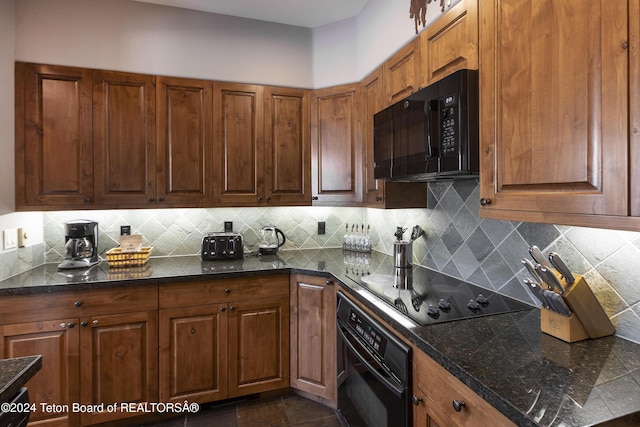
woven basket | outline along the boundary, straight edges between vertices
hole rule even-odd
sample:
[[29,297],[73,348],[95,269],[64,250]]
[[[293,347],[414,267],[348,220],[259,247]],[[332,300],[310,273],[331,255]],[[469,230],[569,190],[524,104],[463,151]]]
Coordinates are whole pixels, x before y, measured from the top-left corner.
[[140,266],[145,265],[148,261],[152,251],[153,247],[144,247],[138,252],[134,252],[128,253],[122,252],[121,248],[117,247],[111,249],[106,252],[106,256],[109,267],[123,267]]

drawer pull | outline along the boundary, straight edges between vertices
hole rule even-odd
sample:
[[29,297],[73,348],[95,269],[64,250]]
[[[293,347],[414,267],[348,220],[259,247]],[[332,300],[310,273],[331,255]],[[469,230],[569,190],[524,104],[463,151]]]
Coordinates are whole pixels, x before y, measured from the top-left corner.
[[88,326],[88,322],[86,321],[82,321],[80,324],[81,327],[86,327]]
[[60,327],[64,329],[65,327],[66,329],[66,323],[62,323],[61,322]]
[[74,306],[79,308],[80,307],[84,304],[83,303],[82,301],[76,301],[74,304]]
[[224,292],[228,294],[231,293],[231,289],[230,288],[226,288]]
[[461,412],[461,411],[465,406],[465,402],[463,401],[459,401],[454,399],[452,402],[452,405],[455,411],[457,412]]
[[68,328],[73,328],[75,327],[75,323],[73,322],[69,322],[67,325]]
[[95,327],[96,326],[99,324],[99,321],[97,320],[93,320],[92,323]]
[[220,307],[219,311],[221,312],[225,312],[226,310],[226,308],[224,307]]
[[236,309],[236,307],[235,306],[231,306],[230,309],[231,311],[235,311]]
[[413,405],[418,406],[423,400],[423,399],[419,397],[414,395],[413,397],[412,395],[412,401]]
[[331,286],[329,285],[333,285],[333,281],[331,280],[327,280],[325,283],[325,284]]
[[195,334],[196,333],[196,329],[194,328],[192,328],[190,332],[192,333],[190,334]]

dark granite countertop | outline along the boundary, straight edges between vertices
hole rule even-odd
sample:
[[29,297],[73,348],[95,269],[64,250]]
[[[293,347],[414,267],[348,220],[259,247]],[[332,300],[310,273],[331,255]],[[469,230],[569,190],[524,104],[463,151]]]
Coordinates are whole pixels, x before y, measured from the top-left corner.
[[42,368],[42,356],[38,355],[7,359],[0,359],[0,403],[4,403],[10,401],[28,381],[31,378]]
[[590,426],[640,411],[640,345],[614,336],[569,344],[540,332],[540,314],[538,309],[419,327],[397,313],[388,305],[360,287],[345,275],[392,272],[392,257],[374,251],[368,258],[353,256],[346,259],[341,249],[315,250],[286,251],[270,256],[247,256],[242,260],[225,262],[217,261],[201,261],[199,257],[153,258],[146,267],[126,272],[110,270],[105,261],[89,271],[81,273],[59,272],[54,264],[46,264],[22,274],[0,282],[0,295],[25,294],[106,287],[129,286],[269,274],[288,272],[334,277],[343,284],[342,288],[360,302],[372,310],[395,329],[519,426]]

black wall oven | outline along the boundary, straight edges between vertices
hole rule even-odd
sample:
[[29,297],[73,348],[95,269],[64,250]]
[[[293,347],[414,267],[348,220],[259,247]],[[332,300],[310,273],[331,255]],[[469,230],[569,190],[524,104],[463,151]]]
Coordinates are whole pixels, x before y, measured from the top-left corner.
[[343,425],[353,427],[383,427],[410,426],[412,422],[412,411],[410,398],[411,378],[411,348],[399,339],[387,328],[372,318],[338,291],[337,329],[338,337],[338,417]]

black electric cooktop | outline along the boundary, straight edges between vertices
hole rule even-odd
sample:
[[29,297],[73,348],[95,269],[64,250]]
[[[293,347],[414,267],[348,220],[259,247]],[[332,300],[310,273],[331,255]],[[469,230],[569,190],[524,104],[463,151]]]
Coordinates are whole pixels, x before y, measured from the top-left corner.
[[420,325],[425,325],[531,309],[531,306],[511,298],[472,284],[423,267],[402,269],[398,268],[391,268],[388,274],[354,274],[347,272],[347,277],[366,289],[398,311]]

